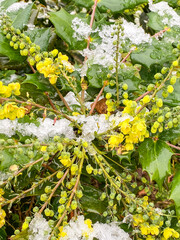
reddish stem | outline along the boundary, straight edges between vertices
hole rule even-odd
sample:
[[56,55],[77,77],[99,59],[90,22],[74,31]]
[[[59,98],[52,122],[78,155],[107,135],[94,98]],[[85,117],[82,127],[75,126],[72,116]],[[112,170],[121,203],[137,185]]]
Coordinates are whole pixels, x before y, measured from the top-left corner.
[[151,91],[148,91],[146,92],[140,96],[135,100],[136,102],[140,100],[145,96],[149,94]]
[[169,143],[170,142],[166,142],[169,146],[178,150],[180,150],[180,147],[174,145]]
[[98,102],[101,95],[106,85],[105,83],[104,85],[100,91],[97,97],[96,98],[95,102],[94,102],[90,111],[89,114],[90,116],[92,114],[97,103]]

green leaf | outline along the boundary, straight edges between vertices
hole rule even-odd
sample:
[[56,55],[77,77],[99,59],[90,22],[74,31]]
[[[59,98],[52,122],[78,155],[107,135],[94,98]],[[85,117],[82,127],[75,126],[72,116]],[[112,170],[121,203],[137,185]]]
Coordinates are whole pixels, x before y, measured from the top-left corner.
[[48,47],[50,38],[51,36],[50,32],[50,28],[43,28],[39,29],[36,29],[30,30],[24,33],[27,35],[31,38],[31,41],[40,46],[42,51],[46,51]]
[[155,12],[151,12],[149,13],[148,14],[149,19],[148,22],[148,26],[154,30],[157,31],[159,31],[165,28],[163,27],[165,26],[162,22],[162,17]]
[[175,203],[176,211],[177,216],[180,217],[180,169],[179,167],[173,179],[172,183],[171,192],[170,199],[173,199]]
[[144,47],[139,49],[140,50],[134,51],[131,55],[131,59],[134,65],[135,64],[137,63],[149,68],[154,64],[158,64],[162,65],[167,62],[170,62],[176,59],[176,58],[173,54],[172,56],[172,51],[173,49],[172,44],[166,41],[159,41],[155,39],[154,38],[151,45],[149,45],[145,44]]
[[73,37],[74,31],[72,27],[71,28],[72,23],[72,20],[78,16],[73,16],[67,12],[62,8],[60,11],[50,13],[50,20],[53,24],[55,27],[56,32],[58,36],[62,38],[68,44],[71,50],[72,49],[81,50],[85,48],[87,44],[85,40],[81,41],[79,41],[75,38]]
[[5,0],[1,2],[0,3],[0,7],[3,7],[1,8],[6,9],[11,5],[16,2],[18,1],[16,0]]
[[51,89],[52,87],[47,79],[42,78],[42,76],[37,72],[33,74],[26,74],[26,78],[27,77],[22,83],[23,84],[27,83],[35,85],[37,88],[38,89],[39,89],[44,92],[45,91],[47,91]]
[[5,230],[6,229],[2,228],[0,230],[0,240],[4,240],[7,239],[7,235]]
[[31,12],[33,6],[33,2],[32,4],[28,4],[26,8],[20,8],[20,9],[16,11],[8,12],[7,14],[11,19],[13,22],[13,26],[16,28],[23,29],[25,24],[27,24],[29,20]]
[[106,69],[99,65],[95,64],[93,65],[88,69],[87,74],[88,79],[89,83],[89,86],[92,87],[97,88],[101,88],[103,86],[103,82],[107,77],[107,69]]
[[98,3],[98,8],[99,6],[100,10],[109,9],[114,13],[116,13],[124,11],[126,9],[131,9],[140,4],[144,3],[148,3],[148,0],[114,0],[108,1],[110,0],[100,0]]
[[95,3],[94,2],[93,0],[87,0],[89,1],[85,0],[75,0],[75,3],[80,6],[87,8],[93,7],[91,6]]
[[98,213],[96,214],[101,214],[105,211],[107,206],[106,205],[104,201],[103,202],[99,200],[102,193],[103,192],[90,185],[83,185],[83,194],[84,194],[80,201],[82,205],[83,209],[89,212]]
[[138,150],[139,154],[139,160],[142,165],[143,170],[147,171],[150,176],[151,180],[155,180],[157,182],[160,189],[161,190],[163,182],[166,176],[171,173],[170,163],[171,157],[173,153],[169,146],[163,141],[159,140],[158,141],[154,141],[151,139],[145,139],[145,140],[140,146]]
[[176,142],[180,141],[180,125],[177,126],[179,127],[168,129],[164,131],[159,135],[159,139],[161,140],[168,141],[174,141],[172,142],[176,141]]
[[4,55],[2,56],[6,56],[11,60],[9,61],[19,62],[23,62],[25,58],[21,56],[18,50],[14,50],[11,46],[10,48],[9,42],[2,33],[0,30],[0,54]]

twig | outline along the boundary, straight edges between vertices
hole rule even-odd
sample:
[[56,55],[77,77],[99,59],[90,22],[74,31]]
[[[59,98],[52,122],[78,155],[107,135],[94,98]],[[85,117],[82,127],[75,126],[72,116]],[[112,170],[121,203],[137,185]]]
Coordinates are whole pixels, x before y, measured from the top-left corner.
[[137,102],[143,98],[143,97],[147,95],[152,91],[148,91],[146,92],[140,96],[135,100]]
[[37,183],[32,186],[32,187],[21,193],[15,197],[7,201],[0,206],[4,206],[8,204],[11,204],[18,199],[25,197],[27,193],[31,191],[37,187],[39,185],[45,181],[49,180],[51,178],[55,175],[56,175],[58,171],[55,172],[47,177],[45,178],[44,178]]
[[[30,167],[43,160],[43,157],[41,157],[41,158],[33,162],[31,162],[26,165],[18,171],[14,173],[12,177],[13,177],[13,178],[17,176],[26,169]],[[2,183],[3,185],[7,183],[8,181],[9,180],[6,181]]]
[[[72,191],[71,192],[71,196],[70,194],[69,200],[66,206],[66,208],[61,217],[57,223],[49,238],[47,239],[50,240],[54,233],[54,230],[57,229],[63,220],[63,219],[67,213],[67,209],[70,205],[75,194],[78,186],[79,184],[81,173],[83,165],[84,159],[85,158],[82,158],[79,166],[79,174],[78,174],[76,182],[74,187]],[[84,154],[85,156],[85,153]]]
[[165,29],[160,31],[152,36],[153,37],[157,37],[161,36],[164,32],[168,31],[170,28],[165,28]]
[[68,104],[63,96],[60,92],[58,88],[54,85],[53,85],[57,92],[60,98],[63,102],[67,109],[71,112],[72,112],[72,111]]
[[135,49],[136,48],[132,48],[128,53],[122,60],[120,63],[124,63],[130,55]]
[[54,110],[57,110],[49,96],[49,93],[47,92],[45,92],[45,94],[47,97],[51,106]]
[[47,205],[50,201],[54,194],[57,189],[64,180],[67,175],[69,171],[69,168],[68,168],[61,179],[60,179],[56,185],[53,189],[49,197],[48,198],[48,199],[43,205],[39,211],[39,214],[42,214],[43,210],[45,209]]
[[36,71],[33,67],[29,62],[27,59],[27,61],[30,67],[34,74],[35,72],[36,74]]
[[104,90],[104,89],[106,85],[107,84],[104,84],[99,93],[97,97],[96,98],[95,102],[94,102],[90,111],[89,114],[90,116],[92,114],[97,103],[98,102],[101,95]]
[[[98,0],[95,0],[94,2],[93,9],[90,22],[90,28],[92,28],[94,20],[96,8],[97,6]],[[82,102],[84,102],[84,99],[85,91],[82,87],[81,96]],[[87,48],[85,49],[89,49],[91,38],[89,35],[87,42]],[[86,63],[87,59],[87,55],[86,55],[84,60],[84,64]],[[82,78],[82,86],[84,82],[84,78]]]
[[72,122],[73,122],[77,125],[75,122],[76,121],[65,114],[60,111],[59,111],[49,108],[43,106],[35,103],[30,102],[26,102],[15,99],[12,99],[0,97],[0,100],[11,101],[12,101],[23,104],[26,103],[28,105],[36,107],[43,109],[46,109],[47,110],[55,113],[62,116]]
[[170,142],[166,142],[169,146],[178,150],[180,150],[180,147],[174,145],[169,143]]

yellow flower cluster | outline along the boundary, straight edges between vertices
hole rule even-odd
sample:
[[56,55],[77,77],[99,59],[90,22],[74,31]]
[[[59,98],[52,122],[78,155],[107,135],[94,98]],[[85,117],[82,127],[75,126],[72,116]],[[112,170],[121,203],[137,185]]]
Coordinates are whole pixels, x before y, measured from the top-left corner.
[[46,60],[38,62],[36,65],[36,69],[41,73],[47,78],[48,77],[50,82],[52,85],[56,83],[59,75],[60,74],[62,70],[69,71],[67,72],[71,73],[74,71],[74,67],[68,62],[68,58],[66,55],[62,55],[62,53],[58,53],[58,50],[56,49],[54,49],[51,53],[54,57],[58,54],[58,55],[59,56],[54,59],[49,57],[44,59]]
[[0,189],[0,228],[4,226],[5,222],[6,213],[5,212],[1,207],[1,205],[4,201],[4,198],[2,196],[4,193],[4,191],[1,187]]
[[106,100],[107,110],[107,116],[110,116],[112,112],[114,112],[116,110],[116,106],[115,101],[114,103],[112,99],[108,99]]
[[[149,205],[147,196],[146,196],[142,199],[141,200],[143,201],[141,207],[145,210],[148,217],[148,221],[146,218],[143,217],[144,212],[133,215],[133,226],[139,228],[141,234],[146,236],[146,240],[155,240],[157,235],[158,236],[163,235],[161,238],[161,240],[166,240],[172,237],[179,239],[179,233],[172,228],[166,227],[168,228],[162,229],[162,227],[164,223],[163,219],[159,215],[159,214],[155,209],[155,208]],[[157,220],[154,222],[155,218]]]
[[[108,144],[111,149],[120,147],[120,150],[123,151],[129,151],[134,149],[134,144],[141,142],[145,139],[143,138],[149,137],[149,134],[147,130],[146,124],[144,119],[139,116],[135,116],[133,120],[130,120],[130,118],[128,118],[122,122],[120,122],[118,126],[120,127],[119,129],[121,133],[116,135],[112,135],[109,139]],[[122,146],[119,145],[123,142]]]
[[10,103],[6,103],[4,106],[0,105],[0,119],[9,118],[11,120],[15,120],[17,118],[23,118],[26,112],[26,109],[22,107],[18,107],[14,102],[8,102]]
[[66,167],[67,167],[71,166],[72,162],[70,158],[70,153],[68,152],[62,152],[61,156],[59,158],[61,163]]
[[124,102],[122,103],[126,106],[125,107],[123,111],[124,114],[127,113],[132,116],[134,116],[137,109],[137,103],[136,102],[131,100],[126,99],[122,101]]
[[9,86],[3,85],[2,81],[0,81],[0,95],[3,97],[9,97],[14,94],[15,95],[17,96],[20,95],[20,84],[18,83],[11,83],[7,85]]

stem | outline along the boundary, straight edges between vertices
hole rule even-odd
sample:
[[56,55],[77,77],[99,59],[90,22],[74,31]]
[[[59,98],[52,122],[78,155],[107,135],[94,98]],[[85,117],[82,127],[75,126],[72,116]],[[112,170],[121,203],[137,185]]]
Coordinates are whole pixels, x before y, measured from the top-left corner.
[[174,145],[169,143],[170,142],[166,142],[169,146],[178,150],[180,150],[180,147]]
[[69,79],[67,75],[65,74],[67,73],[62,72],[65,79],[66,79],[68,83],[72,88],[77,98],[78,99],[81,106],[81,108],[83,112],[84,115],[85,113],[85,108],[84,103],[83,103],[81,98],[77,91],[77,90],[70,80]]
[[104,89],[106,85],[107,84],[104,84],[97,97],[96,98],[95,102],[94,102],[90,111],[89,114],[90,116],[92,114],[97,103],[98,102],[101,95],[104,90]]
[[15,200],[25,197],[25,193],[26,194],[31,191],[44,182],[48,180],[53,177],[53,176],[57,174],[58,171],[55,172],[47,177],[45,178],[44,178],[37,183],[32,186],[32,187],[21,193],[15,197],[7,201],[3,204],[1,205],[4,206],[8,204],[12,204]]
[[[30,167],[43,160],[43,157],[41,157],[41,158],[33,162],[29,163],[22,168],[18,171],[14,173],[12,177],[15,178],[13,177],[17,176],[26,169]],[[8,181],[8,180],[4,182],[3,181],[3,185],[7,183]]]
[[[166,81],[168,80],[174,69],[174,68],[172,65],[168,74],[164,80],[162,82],[159,87],[156,88],[156,89],[150,98],[150,102],[152,100],[159,90],[160,91],[162,89]],[[136,115],[144,109],[144,107],[145,107],[149,104],[147,103],[145,104],[137,111]],[[178,60],[178,62],[180,58],[179,56]]]
[[152,91],[148,91],[146,92],[140,96],[135,100],[137,102],[143,98],[143,97],[147,95]]
[[69,168],[68,168],[61,179],[60,179],[56,185],[53,189],[47,201],[44,203],[39,212],[39,214],[42,214],[43,211],[50,201],[54,194],[57,189],[64,180],[66,177],[69,171]]
[[63,102],[67,109],[71,112],[72,112],[72,111],[68,104],[63,96],[60,92],[58,88],[54,85],[53,85],[57,92],[60,98]]
[[30,102],[26,102],[15,99],[12,99],[0,97],[0,100],[8,101],[12,101],[23,104],[26,103],[28,105],[36,107],[43,109],[46,109],[47,110],[55,113],[62,116],[68,120],[74,123],[75,123],[75,120],[71,118],[65,114],[60,111],[59,111],[49,108],[43,106],[35,103]]
[[[79,184],[81,174],[84,160],[84,156],[81,160],[79,167],[79,171],[75,185],[73,189],[69,198],[69,200],[66,206],[66,210],[63,213],[61,217],[54,228],[54,229],[51,234],[49,238],[47,239],[50,240],[54,233],[54,230],[57,229],[63,220],[63,219],[67,213],[67,209],[70,205],[75,194]],[[83,148],[84,155],[85,157],[85,153]]]
[[116,84],[117,98],[117,107],[119,104],[119,87],[118,74],[119,62],[118,64],[119,58],[119,44],[120,38],[119,34],[120,36],[120,31],[118,27],[117,35],[117,39],[116,52]]
[[51,106],[55,111],[56,109],[56,108],[53,103],[49,96],[49,93],[47,92],[45,92],[45,94],[47,97]]
[[[90,27],[91,29],[94,21],[95,13],[98,1],[99,0],[95,0],[94,2],[93,9],[90,22]],[[84,95],[85,91],[82,87],[81,97],[83,104],[84,102]],[[91,39],[89,35],[87,42],[87,48],[85,49],[89,49],[90,41],[90,40]],[[84,63],[84,65],[87,60],[87,56],[85,56]],[[82,85],[84,81],[84,78],[82,78]]]
[[135,49],[134,47],[133,49],[131,49],[128,53],[122,60],[120,63],[124,63],[130,55]]
[[33,67],[29,62],[27,59],[27,61],[33,73],[36,73],[36,71]]

